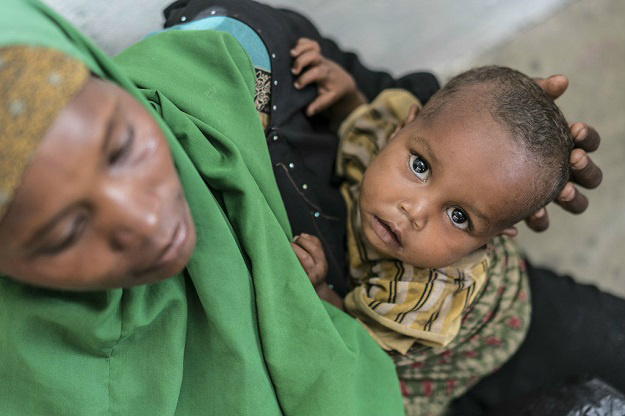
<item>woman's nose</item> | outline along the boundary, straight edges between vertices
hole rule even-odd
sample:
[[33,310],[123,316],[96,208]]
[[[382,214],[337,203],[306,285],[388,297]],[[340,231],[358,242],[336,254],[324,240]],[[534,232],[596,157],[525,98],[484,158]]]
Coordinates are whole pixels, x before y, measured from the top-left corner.
[[144,245],[152,238],[157,235],[161,220],[162,202],[153,189],[137,186],[132,183],[116,183],[105,186],[102,192],[100,200],[101,205],[100,209],[103,226],[107,228],[105,232],[110,240],[111,246],[118,251]]

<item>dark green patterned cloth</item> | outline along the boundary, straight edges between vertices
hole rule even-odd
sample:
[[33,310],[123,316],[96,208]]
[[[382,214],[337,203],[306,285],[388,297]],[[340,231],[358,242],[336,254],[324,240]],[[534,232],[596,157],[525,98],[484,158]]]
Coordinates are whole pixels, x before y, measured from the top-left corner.
[[414,345],[406,355],[392,354],[397,370],[408,416],[443,414],[446,408],[452,400],[460,396],[485,376],[495,371],[507,361],[521,345],[529,328],[531,309],[527,274],[522,254],[515,241],[508,237],[497,237],[489,243],[491,262],[487,281],[474,302],[464,313],[461,327],[457,337],[445,348],[434,348]]

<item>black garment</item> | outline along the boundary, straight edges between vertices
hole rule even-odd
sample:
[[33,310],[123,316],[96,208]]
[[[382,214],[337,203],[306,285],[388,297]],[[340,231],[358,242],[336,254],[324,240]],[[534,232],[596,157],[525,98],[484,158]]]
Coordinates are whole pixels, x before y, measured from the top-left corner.
[[625,393],[625,300],[602,292],[593,286],[578,284],[571,277],[558,275],[550,271],[529,266],[532,317],[528,334],[520,349],[501,369],[484,379],[452,405],[451,415],[457,416],[486,415],[497,406],[529,393],[550,388],[574,376],[586,375],[600,378],[620,391]]
[[271,118],[266,137],[276,179],[294,234],[307,233],[318,236],[323,243],[329,267],[327,280],[342,297],[347,293],[345,249],[346,207],[338,189],[339,182],[334,176],[334,167],[338,141],[335,133],[328,129],[328,120],[321,115],[310,119],[303,112],[316,95],[316,88],[312,85],[300,91],[293,87],[294,78],[291,73],[292,60],[288,53],[301,36],[319,41],[323,55],[337,62],[352,74],[360,89],[371,100],[382,90],[388,88],[403,88],[411,91],[424,103],[440,87],[435,77],[428,73],[414,73],[395,80],[388,73],[370,70],[364,67],[355,54],[342,52],[333,41],[323,38],[309,20],[294,11],[277,9],[248,0],[215,1],[211,0],[179,0],[165,9],[166,27],[213,15],[225,15],[243,22],[254,29],[262,39],[270,54],[272,67]]

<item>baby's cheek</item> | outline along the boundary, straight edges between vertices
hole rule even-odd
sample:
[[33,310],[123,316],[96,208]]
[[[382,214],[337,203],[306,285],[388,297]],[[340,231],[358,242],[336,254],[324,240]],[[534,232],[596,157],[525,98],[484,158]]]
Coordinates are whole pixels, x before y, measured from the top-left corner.
[[449,266],[472,253],[482,245],[473,239],[468,239],[464,236],[449,236],[445,238],[441,238],[439,243],[436,246],[436,265],[431,267],[437,268]]

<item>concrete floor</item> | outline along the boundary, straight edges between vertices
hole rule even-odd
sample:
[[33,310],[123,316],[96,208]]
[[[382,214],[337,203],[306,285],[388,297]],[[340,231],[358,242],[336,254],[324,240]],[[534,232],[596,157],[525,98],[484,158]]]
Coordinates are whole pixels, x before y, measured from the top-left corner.
[[[571,79],[570,90],[558,101],[569,121],[584,121],[595,126],[602,136],[602,146],[592,157],[604,170],[604,182],[600,188],[588,193],[592,204],[582,216],[565,215],[557,206],[549,209],[552,225],[546,233],[535,234],[521,226],[520,242],[534,262],[574,275],[578,280],[592,282],[609,291],[625,296],[625,99],[625,2],[617,0],[529,0],[522,2],[511,0],[442,0],[435,2],[420,0],[374,0],[366,2],[354,0],[311,0],[303,4],[297,0],[266,0],[270,4],[287,6],[304,12],[327,34],[349,49],[357,50],[368,64],[399,74],[412,69],[425,68],[433,70],[444,80],[454,73],[472,66],[493,63],[513,67],[536,77],[563,72]],[[112,55],[160,26],[160,11],[170,0],[112,0],[102,4],[80,0],[45,0],[79,26]]]
[[563,73],[570,77],[570,89],[558,102],[569,121],[583,121],[592,125],[600,132],[602,139],[601,147],[592,157],[603,170],[605,179],[600,187],[588,193],[591,205],[582,216],[571,216],[555,206],[549,212],[553,224],[546,233],[536,234],[522,227],[519,240],[533,261],[573,275],[580,281],[591,282],[606,290],[625,296],[625,52],[625,3],[621,0],[582,0],[569,5],[542,22],[516,35],[510,40],[475,59],[474,64],[494,63],[513,67],[529,74],[540,75]]

